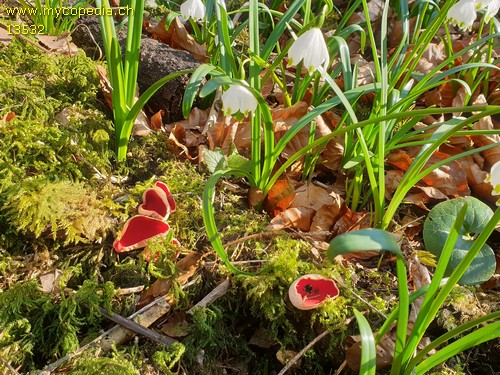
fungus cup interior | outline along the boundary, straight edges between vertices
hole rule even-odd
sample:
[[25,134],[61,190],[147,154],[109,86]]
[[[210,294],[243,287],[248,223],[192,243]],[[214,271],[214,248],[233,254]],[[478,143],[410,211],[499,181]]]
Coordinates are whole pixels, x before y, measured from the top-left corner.
[[156,181],[155,183],[155,187],[160,189],[165,193],[168,203],[170,207],[171,212],[174,212],[176,209],[176,204],[174,199],[167,185],[164,183],[160,181]]
[[147,240],[159,235],[166,235],[171,227],[165,222],[146,216],[138,215],[131,218],[125,225],[121,234],[120,239],[113,244],[114,248],[118,252],[128,251],[142,247],[146,245]]
[[163,190],[154,188],[152,189],[148,189],[144,192],[143,199],[144,203],[140,206],[142,210],[148,212],[153,211],[163,218],[167,217],[170,212],[170,204],[165,195]]
[[323,302],[326,298],[331,297],[337,297],[339,294],[339,290],[333,280],[325,278],[304,277],[299,280],[295,286],[295,291],[301,296],[304,307],[315,307]]

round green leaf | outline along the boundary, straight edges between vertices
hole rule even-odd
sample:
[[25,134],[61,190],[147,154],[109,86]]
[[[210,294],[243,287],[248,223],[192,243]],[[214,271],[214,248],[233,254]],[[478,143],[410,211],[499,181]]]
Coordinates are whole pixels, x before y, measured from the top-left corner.
[[[445,273],[445,276],[450,276],[453,271],[465,256],[474,242],[476,237],[484,228],[492,216],[493,212],[488,205],[473,197],[462,197],[439,203],[430,212],[424,224],[423,235],[426,249],[438,257],[440,256],[449,233],[453,225],[458,213],[466,202],[468,208],[463,224]],[[486,281],[494,274],[496,265],[495,256],[493,250],[486,244],[485,244],[462,277],[459,282],[462,285],[472,285],[482,283]]]

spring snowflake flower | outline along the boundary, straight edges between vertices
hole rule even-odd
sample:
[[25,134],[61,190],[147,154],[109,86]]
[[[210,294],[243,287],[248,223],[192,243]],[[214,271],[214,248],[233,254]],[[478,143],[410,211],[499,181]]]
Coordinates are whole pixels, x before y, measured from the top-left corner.
[[[493,188],[492,195],[500,195],[500,161],[497,161],[492,167],[490,173],[486,179],[485,178],[485,182],[489,182],[492,186]],[[500,198],[497,202],[497,205],[500,206]]]
[[483,0],[478,2],[480,5],[480,9],[482,9],[486,10],[485,17],[485,21],[488,22],[493,17],[497,14],[500,9],[500,0]]
[[454,25],[455,25],[462,29],[466,29],[470,30],[477,16],[476,11],[485,11],[485,21],[487,22],[498,13],[500,6],[500,0],[460,0],[449,9],[447,16],[447,20]]
[[222,95],[223,110],[225,115],[230,115],[235,113],[240,112],[247,116],[249,112],[254,112],[258,104],[257,100],[251,92],[246,88],[240,85],[231,85]]
[[449,9],[447,16],[447,20],[454,25],[455,25],[462,29],[471,29],[474,22],[477,16],[476,13],[476,0],[460,0]]
[[182,3],[180,7],[180,11],[182,16],[186,21],[191,17],[195,22],[204,18],[205,16],[205,7],[201,0],[188,0]]
[[308,70],[310,74],[320,66],[326,71],[330,60],[328,50],[322,33],[319,28],[311,28],[294,41],[288,52],[289,61],[288,66],[296,66],[301,60]]

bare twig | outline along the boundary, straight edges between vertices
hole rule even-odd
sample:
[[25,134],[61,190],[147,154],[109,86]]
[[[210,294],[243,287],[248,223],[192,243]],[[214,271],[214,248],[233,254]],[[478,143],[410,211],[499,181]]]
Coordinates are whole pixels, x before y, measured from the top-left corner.
[[[83,353],[86,350],[95,346],[99,346],[104,350],[109,350],[114,342],[117,346],[133,336],[130,331],[118,325],[113,327],[97,337],[92,341],[73,352],[68,354],[56,361],[50,364],[40,371],[32,372],[32,374],[41,375],[47,375],[62,365]],[[170,306],[167,301],[170,296],[161,296],[128,317],[128,319],[133,319],[140,322],[143,327],[148,327],[160,317],[170,311]],[[182,286],[182,289],[194,284],[196,282],[196,278]],[[163,315],[157,315],[161,313]]]
[[[25,36],[21,34],[12,34],[12,36],[16,37],[22,40],[23,40],[39,49],[41,51],[45,53],[50,53],[50,50],[47,49],[43,47],[37,43],[31,40]],[[7,26],[2,23],[0,23],[0,28],[4,28],[3,29],[8,31],[8,30]]]
[[161,334],[157,332],[143,326],[134,321],[134,320],[123,317],[121,315],[114,313],[109,313],[105,308],[100,308],[101,314],[108,319],[132,331],[137,334],[144,336],[154,341],[162,344],[169,345],[177,342],[177,340]]
[[16,375],[20,375],[18,371],[14,368],[13,368],[11,364],[5,360],[4,360],[2,356],[0,356],[0,360],[7,368],[12,374]]
[[196,307],[205,307],[219,298],[226,294],[227,291],[229,287],[230,281],[231,280],[227,279],[218,285],[208,294],[200,301],[197,304],[187,311],[187,314],[193,314]]
[[319,335],[315,338],[309,343],[298,353],[292,358],[278,374],[278,375],[282,375],[286,373],[307,351],[308,350],[324,337],[331,332],[325,331]]

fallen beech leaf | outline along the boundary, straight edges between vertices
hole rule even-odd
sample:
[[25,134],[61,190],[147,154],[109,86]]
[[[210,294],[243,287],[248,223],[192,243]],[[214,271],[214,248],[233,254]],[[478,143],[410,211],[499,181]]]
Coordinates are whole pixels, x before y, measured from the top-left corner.
[[249,342],[250,345],[254,345],[261,348],[268,349],[277,344],[277,342],[276,341],[268,330],[262,327],[258,327],[250,339]]
[[325,188],[317,186],[309,181],[303,185],[299,187],[295,190],[295,196],[291,203],[290,202],[290,207],[310,207],[316,211],[324,205],[330,205],[334,203],[334,196],[329,193]]
[[[334,236],[351,231],[370,227],[370,214],[366,212],[354,212],[344,205],[342,215],[337,221],[332,229],[332,233]],[[350,253],[355,255],[356,253]]]
[[292,228],[306,232],[310,230],[312,219],[315,213],[314,209],[306,207],[294,207],[286,210],[275,217],[271,220],[270,224],[267,225],[266,230],[279,230],[287,228]]
[[[311,232],[329,232],[333,226],[343,213],[345,204],[344,203],[340,196],[336,195],[336,199],[334,204],[328,205],[324,205],[316,211],[316,213],[313,218],[310,229]],[[312,238],[319,241],[323,241],[327,240],[331,236],[326,234],[322,235],[313,233]]]
[[[385,335],[376,347],[376,369],[383,369],[388,367],[392,364],[395,345],[394,340],[386,335]],[[358,336],[348,336],[345,341],[346,347],[346,361],[350,369],[356,372],[360,371],[361,355],[361,336],[357,335]]]
[[[168,279],[158,279],[147,289],[141,293],[140,299],[136,307],[139,309],[147,305],[155,299],[168,293],[172,285],[172,281]],[[182,286],[195,273],[198,268],[198,262],[201,258],[202,254],[195,252],[190,252],[183,258],[176,263],[176,266],[180,273],[176,280]]]
[[[461,196],[470,195],[470,190],[467,183],[467,179],[465,173],[458,162],[454,161],[437,169],[425,176],[422,180],[427,186],[437,188],[444,194],[448,196]],[[408,151],[408,153],[401,151],[397,153],[393,153],[389,154],[387,161],[391,164],[405,171],[409,168],[413,160],[412,155],[417,155],[419,148],[415,148]],[[425,169],[449,157],[449,155],[438,151],[436,151],[425,165],[423,169]]]
[[195,40],[188,32],[178,17],[174,17],[167,31],[166,26],[165,17],[163,17],[156,27],[148,27],[146,31],[152,33],[152,37],[158,39],[176,49],[184,50],[189,52],[197,59],[202,62],[207,62],[206,46],[198,44]]
[[70,42],[69,34],[63,34],[56,36],[37,34],[36,37],[46,48],[52,52],[56,52],[65,55],[74,56],[78,51],[78,47],[74,44]]
[[10,34],[8,34],[7,30],[4,29],[0,27],[0,43],[6,46],[8,46],[12,40],[14,36]]
[[185,316],[185,311],[178,311],[169,317],[166,323],[161,326],[161,331],[170,337],[181,338],[187,336],[189,333],[190,324],[186,321]]
[[[487,199],[492,203],[495,203],[497,199],[491,195],[492,187],[490,183],[484,182],[488,174],[487,172],[482,169],[484,165],[484,159],[479,155],[475,155],[475,157],[470,156],[461,158],[457,160],[460,165],[466,174],[467,180],[469,186],[476,196]],[[464,151],[460,148],[448,145],[444,145],[440,147],[449,155],[455,155]]]
[[267,212],[273,216],[276,216],[280,213],[287,209],[295,196],[295,188],[293,184],[290,180],[286,179],[282,179],[277,181],[272,187],[268,193],[264,201],[264,207]]
[[[498,144],[499,146],[481,152],[481,155],[485,158],[487,162],[490,166],[494,164],[500,160],[500,135],[496,134],[490,134],[488,135],[484,135],[472,136],[472,138],[476,147],[480,147],[485,146],[492,144]],[[488,117],[484,117],[477,122],[473,124],[473,130],[493,130],[495,129],[490,116],[486,116]]]
[[[276,353],[276,357],[279,362],[283,365],[285,365],[293,358],[297,355],[297,352],[290,350],[281,350]],[[301,366],[302,360],[300,359],[291,367],[294,368],[298,368]]]
[[160,110],[151,117],[150,124],[150,128],[153,130],[158,130],[162,128],[163,124],[162,116],[163,116],[165,112],[164,110]]
[[41,291],[44,293],[49,294],[55,292],[59,290],[59,284],[61,275],[62,276],[63,272],[59,269],[55,269],[55,270],[40,276],[39,278],[41,286]]

